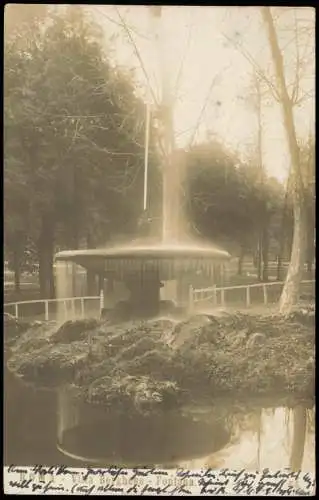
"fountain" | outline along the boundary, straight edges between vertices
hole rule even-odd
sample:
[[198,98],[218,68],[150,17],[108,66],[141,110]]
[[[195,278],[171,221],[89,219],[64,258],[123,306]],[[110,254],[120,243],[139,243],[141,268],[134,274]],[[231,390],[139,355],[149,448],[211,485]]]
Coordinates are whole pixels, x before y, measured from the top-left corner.
[[[77,264],[103,278],[117,280],[125,283],[130,292],[130,298],[126,305],[130,309],[129,318],[140,317],[154,317],[160,314],[163,303],[160,299],[160,291],[165,281],[184,279],[184,288],[192,286],[184,277],[199,271],[212,279],[217,268],[229,259],[229,254],[225,251],[212,247],[193,245],[184,245],[180,244],[168,245],[164,243],[157,245],[144,243],[143,245],[128,245],[104,249],[63,251],[56,255],[56,261],[71,262]],[[184,297],[188,295],[186,291]]]
[[[121,395],[131,395],[126,391],[118,391],[110,405],[97,405],[91,401],[95,382],[105,381],[100,387],[104,390],[120,377],[127,379],[128,369],[118,373],[122,358],[115,357],[112,350],[116,347],[116,338],[122,338],[122,332],[113,335],[112,326],[99,323],[95,336],[90,333],[85,340],[79,339],[54,343],[47,364],[52,367],[59,348],[64,369],[66,360],[71,360],[71,373],[76,374],[75,358],[78,350],[82,365],[93,365],[104,370],[94,372],[88,391],[84,391],[79,380],[77,385],[68,381],[55,387],[54,393],[57,397],[57,412],[53,411],[46,399],[30,400],[29,394],[23,386],[20,393],[25,395],[25,406],[21,408],[27,416],[25,429],[21,431],[21,447],[13,450],[13,455],[6,459],[7,463],[44,463],[53,465],[61,462],[61,456],[55,454],[55,446],[64,455],[62,463],[70,466],[79,464],[103,466],[114,464],[121,466],[151,466],[193,468],[230,468],[259,470],[274,465],[274,457],[280,459],[276,467],[286,466],[290,460],[290,469],[313,468],[314,431],[308,436],[306,409],[301,407],[294,410],[293,437],[285,441],[285,412],[281,407],[273,412],[274,405],[259,405],[252,401],[252,408],[245,409],[243,404],[227,403],[223,400],[218,402],[212,391],[206,408],[196,401],[200,385],[193,384],[197,372],[189,362],[189,357],[185,358],[186,371],[190,373],[188,391],[195,395],[193,407],[179,406],[175,409],[168,406],[151,416],[127,409],[119,411]],[[180,173],[167,132],[165,164],[163,170],[164,189],[163,228],[161,240],[158,244],[145,239],[109,248],[61,251],[54,257],[66,272],[58,292],[70,297],[74,281],[68,270],[76,265],[98,277],[101,291],[105,280],[124,281],[131,295],[128,301],[119,303],[123,319],[150,318],[161,315],[161,291],[163,283],[174,280],[181,284],[182,291],[188,290],[196,273],[200,272],[214,283],[218,270],[231,258],[227,252],[212,246],[182,241],[177,231],[182,227],[178,191]],[[134,388],[142,388],[146,376],[152,375],[157,389],[164,382],[171,383],[174,376],[169,373],[163,361],[172,355],[172,365],[180,370],[178,350],[168,344],[165,336],[165,356],[160,357],[161,376],[157,373],[159,368],[154,361],[154,343],[141,355],[131,355],[134,360],[149,360]],[[123,337],[131,339],[137,332],[138,342],[151,335],[143,333],[143,324],[138,323],[135,332],[124,332]],[[18,445],[16,430],[21,423],[12,426],[12,440]],[[36,382],[42,385],[41,374],[34,369],[27,372],[35,374]],[[199,383],[202,387],[213,381],[212,376]],[[169,107],[165,107],[166,122],[171,120]],[[57,443],[53,438],[53,426],[57,423]],[[291,448],[291,457],[285,456],[286,444]],[[34,336],[37,342],[43,342],[37,329]],[[137,346],[136,336],[127,346]],[[128,347],[123,344],[122,355],[127,355]],[[60,365],[56,371],[59,377],[63,371]],[[107,371],[112,365],[112,355],[115,362],[111,372]],[[243,351],[250,356],[249,349],[244,346]],[[225,352],[222,344],[222,365]],[[104,345],[101,341],[101,337],[108,339]],[[226,380],[216,373],[216,379]],[[8,414],[7,420],[11,423],[13,418]],[[137,365],[131,364],[132,374]],[[217,345],[214,340],[213,349],[215,353]],[[303,466],[303,458],[310,461]],[[27,410],[33,410],[28,418]],[[35,447],[34,435],[38,436]],[[45,348],[48,340],[45,335]],[[40,421],[35,415],[40,414]],[[252,458],[248,464],[247,457]]]
[[[104,280],[119,280],[125,283],[130,293],[129,301],[118,303],[123,319],[158,316],[169,304],[160,300],[160,292],[164,282],[175,280],[178,291],[175,296],[180,307],[187,305],[190,287],[195,273],[202,273],[212,286],[214,282],[214,276],[230,258],[229,252],[207,245],[187,243],[179,238],[182,225],[180,194],[181,178],[183,171],[183,154],[176,150],[174,139],[172,101],[165,58],[165,34],[161,33],[161,21],[162,9],[150,7],[151,21],[162,73],[162,101],[156,113],[161,118],[163,131],[162,160],[163,190],[162,234],[160,244],[149,243],[147,239],[137,240],[134,244],[103,249],[71,250],[58,253],[55,257],[57,261],[72,262],[99,276],[100,290],[102,290]],[[147,212],[148,126],[150,121],[148,112],[146,116],[145,155],[144,216]]]
[[[162,234],[159,243],[150,242],[148,238],[137,239],[129,244],[97,249],[74,250],[60,251],[55,257],[58,271],[57,294],[69,294],[75,279],[71,268],[77,266],[98,277],[100,291],[104,291],[104,281],[124,283],[130,295],[128,300],[118,302],[110,313],[114,317],[114,309],[117,323],[140,318],[144,319],[172,315],[177,312],[179,317],[187,310],[189,292],[196,274],[200,273],[212,282],[216,274],[230,257],[229,253],[210,245],[184,241],[180,238],[181,222],[180,186],[181,180],[180,155],[176,154],[173,137],[172,108],[167,86],[165,82],[159,114],[163,121],[164,136],[163,173],[163,201]],[[174,462],[182,456],[189,458],[207,453],[208,448],[217,449],[227,442],[228,435],[222,426],[216,424],[211,439],[207,439],[208,429],[204,422],[191,418],[182,417],[169,411],[163,411],[157,418],[140,416],[134,420],[130,412],[125,412],[119,419],[114,406],[108,414],[105,409],[96,408],[93,403],[84,403],[70,384],[58,388],[58,448],[63,454],[83,462],[104,464],[110,460],[127,463],[135,463],[134,450],[142,447],[141,430],[145,442],[145,448],[140,458],[142,465],[155,461],[160,462]],[[168,281],[174,281],[178,285],[177,304],[161,299],[161,290]],[[147,176],[146,174],[144,194],[144,216],[147,215]],[[97,437],[101,442],[101,451],[94,445],[92,450],[88,444]],[[152,447],[157,453],[156,460],[146,445],[152,439]],[[189,450],[185,450],[185,444],[190,438],[193,442]],[[60,268],[67,271],[63,279],[59,279]],[[119,445],[121,449],[118,455],[113,456]],[[147,174],[147,154],[144,170]],[[86,436],[82,447],[81,436]],[[148,150],[147,138],[144,150]],[[100,438],[106,432],[105,440]],[[137,333],[143,337],[142,330]],[[152,367],[148,369],[151,375]]]

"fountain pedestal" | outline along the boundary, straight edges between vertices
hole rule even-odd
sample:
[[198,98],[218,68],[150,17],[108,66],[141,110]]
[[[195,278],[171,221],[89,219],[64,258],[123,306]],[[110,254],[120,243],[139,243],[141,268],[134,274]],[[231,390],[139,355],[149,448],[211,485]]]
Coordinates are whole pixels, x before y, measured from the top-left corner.
[[130,291],[131,295],[129,302],[131,311],[131,316],[138,317],[154,317],[158,315],[160,311],[160,293],[161,283],[159,277],[158,272],[154,271],[149,271],[147,272],[137,273],[131,276],[127,283],[127,285]]

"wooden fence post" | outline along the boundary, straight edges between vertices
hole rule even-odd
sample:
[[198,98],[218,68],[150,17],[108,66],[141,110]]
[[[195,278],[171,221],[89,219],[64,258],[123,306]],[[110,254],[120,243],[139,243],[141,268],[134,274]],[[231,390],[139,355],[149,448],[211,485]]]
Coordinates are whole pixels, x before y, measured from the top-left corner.
[[104,309],[104,292],[102,288],[100,291],[100,317],[102,313],[102,309]]
[[45,300],[45,321],[48,321],[49,319],[49,305],[48,300]]
[[216,308],[217,305],[217,292],[216,285],[214,286],[213,295],[213,303]]
[[16,302],[15,307],[15,317],[18,318],[18,305]]
[[84,298],[82,296],[80,301],[81,307],[81,315],[83,319],[85,316],[84,302]]
[[71,302],[72,314],[73,320],[76,316],[75,301],[77,299],[73,298],[72,298]]
[[189,299],[188,303],[189,311],[192,312],[193,312],[194,308],[194,291],[192,285],[190,285],[189,288]]
[[225,304],[225,290],[223,289],[221,289],[221,304],[224,308]]
[[263,290],[264,304],[266,305],[268,304],[268,300],[267,285],[263,284]]
[[66,322],[68,318],[68,314],[67,303],[66,301],[63,301],[64,313],[65,320]]
[[250,286],[247,286],[246,289],[246,305],[248,308],[251,304],[250,293]]

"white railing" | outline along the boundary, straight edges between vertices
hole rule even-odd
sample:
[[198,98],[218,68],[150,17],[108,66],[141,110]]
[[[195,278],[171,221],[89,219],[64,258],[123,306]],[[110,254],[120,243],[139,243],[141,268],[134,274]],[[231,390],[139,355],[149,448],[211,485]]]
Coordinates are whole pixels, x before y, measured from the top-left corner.
[[[57,317],[57,312],[61,313],[64,320],[77,317],[85,317],[88,310],[87,304],[90,303],[90,311],[91,313],[93,308],[95,313],[99,315],[101,308],[101,296],[88,296],[84,297],[78,297],[55,299],[48,299],[25,301],[4,304],[4,311],[14,315],[16,318],[23,317],[27,318],[35,317],[38,319],[42,318],[46,321]],[[27,309],[30,314],[22,314],[22,309],[26,310]],[[50,306],[51,304],[55,306],[54,311],[50,310]],[[36,304],[40,304],[43,306],[38,309]]]
[[[277,282],[260,283],[227,287],[218,287],[214,286],[209,288],[197,289],[190,288],[189,301],[189,307],[194,309],[198,305],[205,305],[210,307],[222,307],[240,304],[249,307],[255,304],[262,305],[274,304],[278,302],[284,282]],[[73,319],[77,317],[83,318],[89,315],[99,316],[104,306],[104,294],[102,293],[98,296],[75,297],[69,298],[33,300],[8,303],[4,304],[4,311],[14,315],[17,318],[32,318],[48,320],[57,318],[57,313],[61,314],[63,320]],[[303,280],[302,285],[303,291],[311,289],[311,292],[314,293],[315,280]],[[22,309],[28,309],[29,314],[23,314]],[[236,299],[229,297],[235,291]],[[50,310],[50,304],[54,304],[54,311]],[[278,288],[275,294],[271,291],[277,287]],[[40,311],[35,304],[41,304]],[[90,307],[87,306],[89,302]]]
[[[250,307],[253,303],[266,305],[278,302],[284,282],[270,282],[228,287],[216,287],[216,286],[200,289],[190,289],[190,306],[193,307],[200,303],[209,303],[210,307],[226,306],[226,295],[228,295],[227,300],[228,305],[244,303],[246,307]],[[312,290],[316,280],[303,280],[302,285],[303,290],[311,285]],[[236,298],[230,299],[230,291],[237,291]],[[275,288],[277,288],[276,293],[272,293]]]

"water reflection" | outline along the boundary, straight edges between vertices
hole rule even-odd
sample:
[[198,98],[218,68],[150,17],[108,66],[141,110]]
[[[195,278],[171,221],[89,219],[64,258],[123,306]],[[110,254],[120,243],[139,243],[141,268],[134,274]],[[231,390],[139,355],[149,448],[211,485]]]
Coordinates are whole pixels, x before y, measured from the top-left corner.
[[210,467],[216,469],[224,468],[239,469],[243,468],[254,471],[266,468],[273,470],[288,468],[310,472],[315,472],[315,445],[314,410],[308,410],[300,405],[291,410],[285,407],[267,408],[261,406],[237,407],[224,402],[207,408],[188,409],[178,414],[170,413],[154,418],[130,417],[124,414],[121,418],[99,409],[90,407],[64,391],[59,397],[58,448],[67,456],[78,459],[83,464],[105,466],[113,464],[129,467],[143,466],[180,467],[193,469]]
[[126,413],[116,414],[111,410],[107,410],[88,404],[80,398],[76,390],[68,388],[60,391],[58,401],[58,447],[60,451],[70,458],[77,459],[86,465],[93,464],[104,466],[114,464],[128,467],[162,465],[177,465],[183,460],[204,456],[222,448],[227,444],[230,438],[230,431],[222,420],[209,415],[199,418],[193,415],[184,415],[171,411],[151,417]]
[[282,407],[271,409],[256,410],[256,420],[249,425],[242,427],[240,431],[234,432],[231,440],[223,449],[210,455],[194,461],[183,462],[180,466],[194,469],[205,467],[209,467],[217,469],[224,468],[254,470],[260,470],[267,468],[274,470],[289,468],[294,471],[301,470],[307,472],[315,472],[315,430],[313,425],[314,419],[314,410],[308,410],[300,405],[293,409]]

